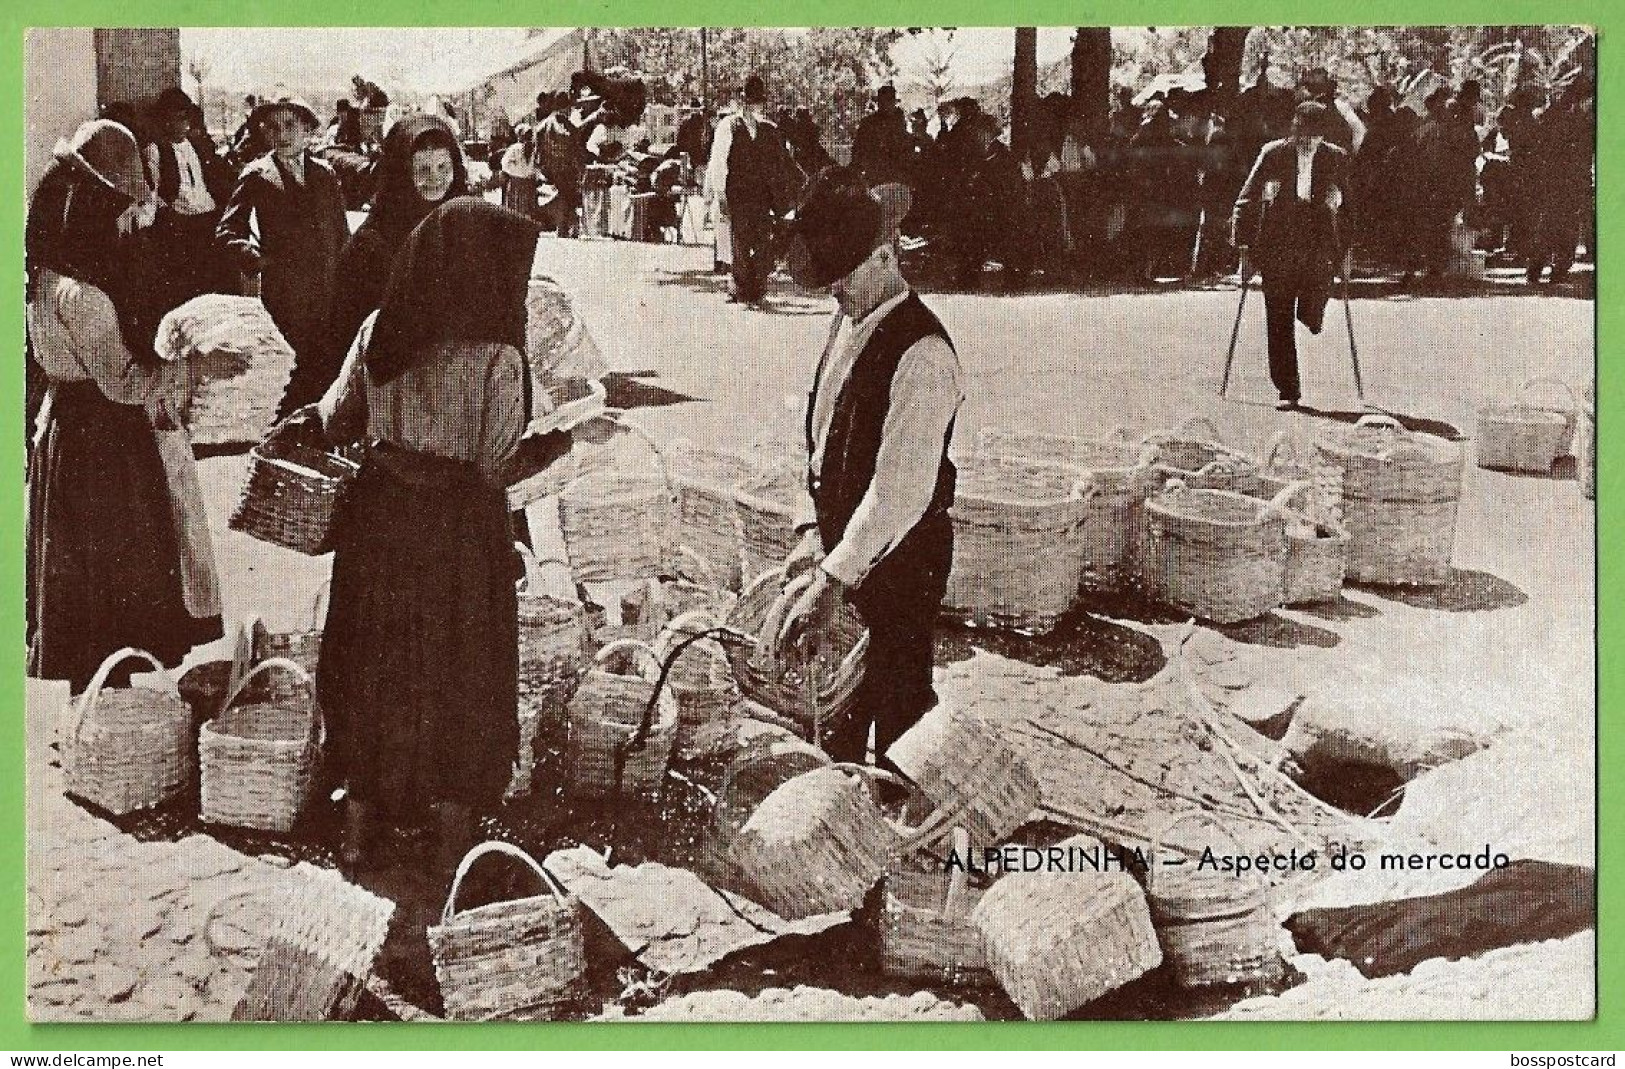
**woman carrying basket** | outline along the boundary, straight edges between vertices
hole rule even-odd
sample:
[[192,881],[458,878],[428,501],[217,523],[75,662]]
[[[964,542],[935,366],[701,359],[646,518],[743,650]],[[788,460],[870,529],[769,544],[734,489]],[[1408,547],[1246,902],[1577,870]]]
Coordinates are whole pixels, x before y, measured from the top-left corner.
[[172,667],[193,647],[222,636],[217,578],[190,442],[178,421],[186,396],[185,367],[161,360],[153,348],[159,308],[146,288],[137,232],[153,220],[156,204],[134,136],[120,124],[99,120],[82,125],[71,142],[58,143],[55,162],[33,197],[27,220],[27,324],[31,356],[49,384],[30,458],[27,551],[27,620],[30,676],[68,680],[75,691],[83,689],[107,655],[127,645],[148,651]]
[[417,824],[432,816],[438,837],[437,879],[448,877],[469,844],[475,815],[498,802],[508,781],[518,736],[516,579],[521,575],[501,475],[515,452],[527,422],[524,301],[539,229],[525,217],[469,196],[439,206],[410,234],[396,260],[380,309],[363,323],[337,380],[315,410],[333,441],[368,440],[368,451],[336,523],[332,588],[319,662],[319,699],[328,723],[330,751],[349,793],[344,861],[353,869],[363,861],[368,831],[378,818]]

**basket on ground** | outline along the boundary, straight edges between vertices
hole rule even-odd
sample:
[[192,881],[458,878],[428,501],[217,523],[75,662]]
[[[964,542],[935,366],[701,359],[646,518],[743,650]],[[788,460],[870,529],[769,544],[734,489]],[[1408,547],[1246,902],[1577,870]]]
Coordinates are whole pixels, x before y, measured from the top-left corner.
[[623,418],[616,418],[617,425],[646,441],[654,455],[658,474],[621,467],[579,475],[559,495],[559,523],[572,573],[578,582],[609,582],[657,577],[666,573],[676,546],[672,538],[675,492],[663,453],[648,433]]
[[1093,493],[1088,499],[1082,531],[1083,553],[1083,584],[1086,589],[1107,590],[1118,588],[1125,576],[1136,536],[1145,492],[1145,477],[1157,460],[1157,447],[1146,443],[1092,440],[1079,437],[1031,433],[1001,428],[985,428],[978,437],[978,452],[984,456],[1003,457],[1063,465],[1081,470],[1089,477]]
[[1086,548],[1084,527],[1092,491],[1089,477],[1075,468],[1004,458],[975,456],[958,460],[959,477],[951,512],[954,528],[953,560],[942,607],[948,614],[979,624],[1011,626],[1032,631],[1048,631],[1071,606],[1082,583]]
[[[961,986],[980,986],[992,983],[980,932],[968,918],[985,892],[968,886],[968,864],[955,865],[945,874],[942,859],[932,854],[929,873],[895,865],[885,873],[882,908],[877,918],[883,972],[896,978]],[[953,830],[953,849],[963,862],[971,857],[970,838],[961,827]]]
[[1316,453],[1343,470],[1344,520],[1350,535],[1348,577],[1351,581],[1393,585],[1441,585],[1448,581],[1465,457],[1460,446],[1431,435],[1409,432],[1389,416],[1364,416],[1354,427],[1325,430],[1315,442]]
[[975,849],[992,847],[1027,819],[1040,802],[1040,781],[1023,757],[992,725],[975,715],[943,703],[939,703],[890,747],[885,756],[937,806],[960,808],[956,823],[965,828]]
[[579,677],[584,668],[588,647],[586,611],[579,601],[556,596],[542,590],[539,575],[542,564],[528,547],[516,542],[516,549],[525,563],[525,576],[517,585],[517,605],[520,682],[540,686],[565,678]]
[[1266,446],[1258,479],[1247,492],[1254,496],[1270,498],[1288,482],[1306,483],[1311,491],[1302,503],[1303,511],[1316,522],[1334,526],[1342,525],[1343,476],[1341,467],[1316,457],[1297,437],[1279,431]]
[[[1100,872],[1084,867],[1080,871],[1011,873],[997,880],[974,909],[971,919],[983,936],[990,970],[1022,1013],[1031,1020],[1051,1020],[1062,1016],[1127,983],[1160,964],[1162,955],[1141,887],[1131,874],[1121,870]],[[1059,843],[1062,849],[1101,849],[1100,844],[1084,835]]]
[[[201,792],[200,815],[208,823],[280,832],[291,830],[310,798],[321,750],[321,722],[309,675],[294,661],[273,657],[250,668],[228,696],[218,716],[202,725],[199,742]],[[273,697],[233,706],[256,677],[274,668],[295,674],[305,688],[295,696]]]
[[1280,929],[1269,909],[1267,881],[1259,874],[1252,875],[1202,868],[1189,861],[1176,867],[1161,865],[1166,837],[1175,825],[1194,818],[1203,820],[1219,833],[1204,840],[1216,849],[1242,850],[1222,825],[1202,811],[1191,811],[1170,820],[1156,837],[1146,881],[1150,914],[1160,941],[1163,956],[1176,982],[1185,987],[1276,981],[1286,971],[1279,944]]
[[1172,431],[1149,436],[1145,441],[1157,449],[1156,468],[1165,476],[1183,478],[1191,488],[1208,489],[1234,489],[1227,481],[1256,471],[1257,463],[1244,452],[1224,443],[1215,425],[1207,417],[1196,416],[1186,420]]
[[702,610],[693,610],[676,616],[663,627],[654,644],[654,652],[667,671],[665,686],[677,705],[676,748],[684,753],[707,737],[724,730],[737,719],[740,695],[722,642],[708,635],[720,626],[710,614]]
[[[1509,402],[1482,406],[1477,413],[1477,463],[1480,468],[1522,472],[1548,473],[1557,458],[1568,454],[1573,438],[1580,403],[1566,383],[1550,378],[1536,378],[1526,382]],[[1535,392],[1543,389],[1547,391],[1544,397]],[[1553,391],[1562,391],[1559,398]]]
[[783,571],[773,569],[757,578],[741,596],[725,623],[732,629],[759,639],[754,649],[742,643],[724,645],[742,694],[784,720],[795,723],[807,738],[821,742],[825,728],[849,712],[861,679],[868,642],[868,633],[857,614],[844,604],[837,608],[832,627],[821,636],[824,644],[820,652],[809,658],[791,654],[777,658],[770,649],[775,636],[763,633],[770,613],[784,585]]
[[1294,483],[1271,503],[1228,491],[1187,489],[1175,481],[1164,491],[1146,502],[1141,563],[1152,597],[1216,624],[1235,623],[1260,617],[1283,604],[1286,555],[1285,521],[1280,508],[1281,499],[1302,489]]
[[[73,709],[74,727],[65,747],[64,764],[67,791],[115,815],[156,807],[174,797],[190,783],[194,768],[191,710],[181,696],[172,677],[152,654],[126,647],[111,654],[100,665]],[[110,688],[104,684],[112,670],[131,657],[148,662],[165,685],[162,690],[141,686]]]
[[636,640],[620,640],[600,650],[568,705],[569,735],[566,761],[567,791],[580,798],[652,798],[658,794],[663,783],[677,728],[677,705],[672,693],[658,686],[662,663],[648,645]]
[[[328,587],[324,585],[316,594],[313,602],[309,628],[289,631],[272,631],[259,616],[250,617],[245,623],[248,646],[248,656],[241,666],[243,672],[253,665],[272,658],[283,658],[297,663],[313,681],[317,677]],[[253,700],[297,697],[306,686],[296,677],[284,674],[263,674],[256,678],[246,695]]]
[[352,455],[297,441],[291,433],[279,426],[250,451],[249,474],[241,499],[230,517],[229,526],[260,540],[312,556],[330,552],[334,518],[344,493],[360,467]]
[[[427,928],[427,938],[447,1017],[456,1021],[549,1020],[580,996],[586,965],[580,910],[577,901],[528,854],[504,842],[486,842],[469,852],[458,867],[439,925]],[[543,888],[538,896],[489,904],[459,912],[457,900],[463,881],[475,862],[495,852],[520,860],[536,874]]]

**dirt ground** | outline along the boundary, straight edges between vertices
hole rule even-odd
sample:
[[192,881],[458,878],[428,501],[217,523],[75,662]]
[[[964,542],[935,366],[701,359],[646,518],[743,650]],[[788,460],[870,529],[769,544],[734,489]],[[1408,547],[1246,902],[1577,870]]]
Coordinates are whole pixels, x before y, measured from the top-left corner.
[[[1572,462],[1561,462],[1552,477],[1513,476],[1467,467],[1450,583],[1432,592],[1349,588],[1338,604],[1309,611],[1280,610],[1259,624],[1223,630],[1222,641],[1244,647],[1261,675],[1303,695],[1389,694],[1393,703],[1428,700],[1498,740],[1487,753],[1505,756],[1491,776],[1458,776],[1434,789],[1425,814],[1394,819],[1437,843],[1455,830],[1478,843],[1472,823],[1481,816],[1513,855],[1594,866],[1595,511],[1572,478]],[[1341,308],[1330,309],[1324,334],[1300,342],[1307,414],[1277,414],[1264,368],[1261,300],[1251,296],[1228,400],[1215,393],[1238,294],[1232,289],[1088,295],[926,295],[955,338],[968,395],[954,434],[956,450],[969,451],[981,427],[1004,426],[1099,437],[1121,426],[1152,433],[1195,414],[1212,418],[1227,441],[1252,451],[1281,429],[1311,435],[1327,420],[1358,411]],[[827,301],[775,290],[765,311],[724,303],[724,279],[711,273],[710,249],[543,239],[536,267],[573,291],[611,367],[626,374],[618,398],[653,435],[789,453],[799,429],[799,410],[827,327]],[[1352,308],[1368,402],[1417,426],[1472,439],[1477,405],[1508,396],[1527,378],[1551,375],[1578,387],[1594,374],[1594,305],[1588,301],[1510,289],[1504,296],[1356,299]],[[1586,1017],[1594,1002],[1589,932],[1562,941],[1515,947],[1461,963],[1428,962],[1410,975],[1369,982],[1339,962],[1296,960],[1305,981],[1290,990],[1212,1010],[1247,1017]],[[200,462],[230,621],[255,613],[276,629],[308,626],[328,562],[274,549],[225,528],[243,480],[244,457],[226,454]],[[1066,675],[1103,673],[1088,658],[1032,657],[1019,642],[976,642],[937,669],[945,693],[985,701],[1021,701],[1064,686]],[[106,827],[47,790],[31,811],[33,854],[72,864],[74,843],[106,840]],[[1375,901],[1454,886],[1449,880],[1411,878],[1400,885],[1342,879],[1316,886],[1315,903]],[[36,981],[34,1006],[70,1006],[62,1015],[95,1018],[132,1002],[121,974],[51,1003]],[[1164,641],[1170,629],[1129,613],[1106,622]],[[46,897],[52,879],[36,867],[32,889]],[[201,1020],[219,1010],[186,1003]],[[110,947],[142,945],[110,933]],[[133,846],[123,863],[144,864]],[[159,999],[148,1015],[173,1012]]]

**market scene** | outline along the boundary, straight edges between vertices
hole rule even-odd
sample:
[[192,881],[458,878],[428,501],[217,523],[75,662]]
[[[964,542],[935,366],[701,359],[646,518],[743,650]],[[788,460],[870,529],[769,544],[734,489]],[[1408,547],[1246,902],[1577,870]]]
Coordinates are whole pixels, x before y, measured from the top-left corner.
[[1595,1011],[1595,36],[1576,27],[1091,27],[1030,29],[32,29],[26,46],[28,1010],[38,1022],[383,1021],[1588,1020]]

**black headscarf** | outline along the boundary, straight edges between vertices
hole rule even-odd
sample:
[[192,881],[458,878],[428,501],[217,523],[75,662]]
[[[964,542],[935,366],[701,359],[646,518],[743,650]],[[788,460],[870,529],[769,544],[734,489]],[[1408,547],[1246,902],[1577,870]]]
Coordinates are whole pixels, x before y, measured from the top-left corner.
[[502,343],[524,352],[526,337],[526,297],[539,234],[537,225],[525,216],[474,197],[458,197],[439,206],[413,230],[395,260],[364,359],[368,375],[374,383],[388,382],[423,361],[432,345],[447,341]]
[[447,194],[440,203],[469,194],[466,168],[461,148],[450,126],[437,116],[421,114],[405,118],[394,124],[385,139],[374,177],[375,187],[372,210],[358,232],[372,231],[382,236],[392,251],[437,206],[418,195],[412,176],[412,160],[419,150],[442,147],[451,153],[453,164],[453,181]]
[[153,366],[160,362],[155,350],[156,329],[164,311],[143,271],[142,250],[145,245],[142,232],[120,235],[117,221],[132,201],[60,162],[52,165],[31,199],[25,231],[25,252],[29,300],[39,298],[39,272],[46,270],[93,285],[107,294],[114,306],[123,342],[137,363]]

